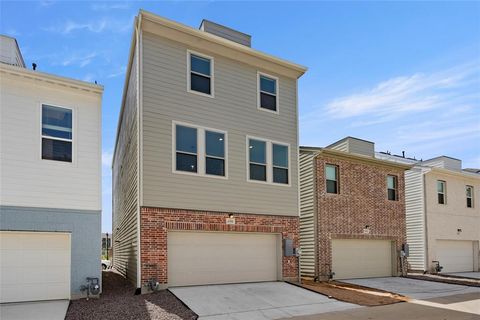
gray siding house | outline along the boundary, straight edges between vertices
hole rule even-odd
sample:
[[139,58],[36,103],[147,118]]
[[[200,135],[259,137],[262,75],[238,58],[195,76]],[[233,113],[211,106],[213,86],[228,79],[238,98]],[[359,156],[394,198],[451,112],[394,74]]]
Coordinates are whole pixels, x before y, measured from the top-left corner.
[[[250,48],[251,36],[205,20],[197,30],[141,10],[136,18],[118,128],[113,164],[113,265],[138,287],[146,290],[146,283],[152,279],[164,286],[288,279],[298,277],[297,257],[283,254],[283,243],[287,242],[289,247],[298,245],[298,128],[297,79],[307,70],[303,67]],[[256,260],[257,268],[252,270],[251,260]]]

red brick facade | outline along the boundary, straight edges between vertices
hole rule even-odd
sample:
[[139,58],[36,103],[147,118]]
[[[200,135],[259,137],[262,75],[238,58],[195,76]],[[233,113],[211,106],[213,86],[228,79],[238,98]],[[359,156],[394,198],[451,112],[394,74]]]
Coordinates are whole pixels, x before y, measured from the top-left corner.
[[[394,166],[382,165],[323,154],[316,157],[316,182],[317,208],[318,274],[321,280],[328,279],[332,263],[331,239],[376,239],[391,240],[395,242],[397,254],[401,249],[402,244],[406,242],[405,200],[404,195],[404,170]],[[339,194],[331,194],[326,192],[325,170],[325,164],[337,165],[339,169]],[[387,175],[397,175],[398,191],[398,201],[388,200],[386,183]],[[364,229],[368,224],[370,233],[364,235]],[[398,263],[398,272],[401,267]]]
[[[226,219],[231,213],[212,212],[176,209],[141,207],[141,214],[140,228],[141,236],[141,281],[143,286],[150,278],[155,278],[162,284],[168,284],[167,261],[168,257],[167,246],[167,231],[173,230],[211,231],[220,232],[243,232],[276,233],[281,234],[283,239],[292,239],[296,248],[298,244],[298,217],[293,217],[266,215],[243,214],[233,213],[236,221],[235,225],[226,225]],[[282,257],[283,279],[288,280],[295,280],[298,276],[298,257]]]

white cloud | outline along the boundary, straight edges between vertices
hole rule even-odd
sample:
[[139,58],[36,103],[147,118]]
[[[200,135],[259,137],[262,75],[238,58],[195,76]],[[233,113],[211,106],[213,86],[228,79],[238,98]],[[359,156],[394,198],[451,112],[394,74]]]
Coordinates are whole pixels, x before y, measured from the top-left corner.
[[44,28],[44,30],[51,32],[58,33],[64,35],[68,35],[76,31],[88,31],[94,33],[100,33],[108,31],[118,33],[122,33],[130,30],[133,22],[133,17],[124,20],[104,17],[96,20],[92,20],[84,22],[80,22],[69,20],[61,24]]
[[130,8],[130,7],[129,3],[125,2],[121,2],[117,3],[95,3],[91,5],[91,9],[95,11],[106,11],[118,9],[126,9]]
[[40,6],[44,7],[48,7],[54,4],[57,1],[49,0],[41,0],[43,1],[39,1]]
[[95,80],[95,74],[91,73],[87,73],[82,79],[82,81],[89,82],[94,82]]
[[126,70],[126,66],[121,66],[121,67],[111,73],[107,75],[107,78],[114,78],[125,74]]
[[102,151],[102,166],[107,167],[109,170],[111,167],[113,155],[113,151],[111,150],[106,150]]
[[9,36],[14,37],[20,36],[20,31],[19,33],[16,29],[10,28],[8,28],[5,32],[5,34]]
[[327,116],[332,119],[345,119],[350,118],[354,120],[353,126],[364,126],[391,121],[407,114],[460,105],[467,106],[478,101],[479,93],[477,92],[480,67],[477,63],[469,63],[439,72],[431,73],[417,73],[407,76],[401,76],[380,82],[372,88],[353,94],[333,99],[322,108],[318,108],[304,117],[312,120]]
[[84,54],[80,54],[76,52],[70,55],[69,55],[62,60],[60,64],[63,66],[77,65],[80,67],[84,67],[91,63],[94,58],[98,56],[97,52],[91,52]]

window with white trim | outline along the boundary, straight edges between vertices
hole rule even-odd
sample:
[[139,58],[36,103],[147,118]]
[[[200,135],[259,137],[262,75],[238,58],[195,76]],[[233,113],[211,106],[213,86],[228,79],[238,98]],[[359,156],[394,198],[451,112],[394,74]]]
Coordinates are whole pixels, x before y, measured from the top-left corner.
[[41,133],[42,145],[41,149],[42,155],[42,159],[67,162],[72,162],[73,134],[73,117],[71,109],[47,105],[43,104],[42,107],[42,128]]
[[339,169],[337,165],[327,164],[325,165],[325,169],[326,189],[327,193],[338,194],[339,192],[338,175]]
[[218,130],[205,128],[186,124],[177,123],[173,122],[174,145],[175,147],[174,172],[195,174],[208,176],[225,177],[227,169],[226,164],[226,132]]
[[289,145],[256,138],[251,138],[247,138],[248,168],[248,174],[247,176],[249,181],[258,181],[268,183],[290,185],[289,159]]
[[438,180],[437,183],[437,190],[438,204],[446,204],[446,182],[441,180]]
[[213,96],[213,58],[188,51],[189,77],[189,81],[188,86],[189,90],[195,92],[211,96]]
[[473,199],[474,191],[474,187],[472,186],[467,185],[466,188],[466,200],[467,208],[473,208],[474,206]]
[[398,176],[391,175],[387,175],[387,196],[388,200],[397,201],[398,199],[398,195],[397,188],[398,190],[397,184],[398,186],[397,177]]
[[278,112],[278,78],[264,74],[258,72],[258,108],[259,108],[274,112]]

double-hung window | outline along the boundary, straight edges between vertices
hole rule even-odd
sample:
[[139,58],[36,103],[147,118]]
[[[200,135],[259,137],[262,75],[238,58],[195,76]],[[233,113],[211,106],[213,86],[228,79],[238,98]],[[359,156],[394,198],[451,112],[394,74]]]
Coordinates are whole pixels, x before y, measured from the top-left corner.
[[338,174],[339,170],[338,171],[338,166],[329,164],[328,163],[325,167],[326,187],[326,191],[327,193],[338,194],[339,192]]
[[277,113],[278,111],[278,78],[264,74],[258,72],[258,108],[261,109]]
[[211,131],[205,130],[205,162],[206,160],[205,169],[205,173],[208,175],[225,176],[225,133]]
[[441,204],[446,204],[446,182],[441,180],[438,180],[437,183],[437,193],[438,203]]
[[259,181],[268,183],[288,185],[290,184],[289,164],[289,146],[286,144],[278,143],[267,140],[252,138],[247,138],[248,168],[248,174],[247,176],[249,181]]
[[466,200],[467,208],[472,208],[474,207],[473,198],[474,190],[473,186],[466,185]]
[[190,125],[175,123],[174,121],[173,126],[175,143],[174,144],[175,148],[174,152],[175,156],[173,168],[174,172],[196,174],[206,176],[226,177],[227,168],[226,163],[226,132]]
[[387,196],[388,200],[390,200],[394,201],[398,200],[397,190],[398,190],[397,184],[398,184],[397,180],[397,176],[389,175],[387,175]]
[[42,105],[42,120],[41,135],[42,143],[41,152],[42,159],[68,162],[72,162],[73,134],[73,115],[71,109],[47,105]]
[[188,87],[189,91],[206,95],[213,97],[213,58],[188,51],[188,63],[189,67],[188,74]]
[[266,142],[261,140],[249,139],[249,179],[252,180],[263,181],[267,182],[267,170],[266,147]]

